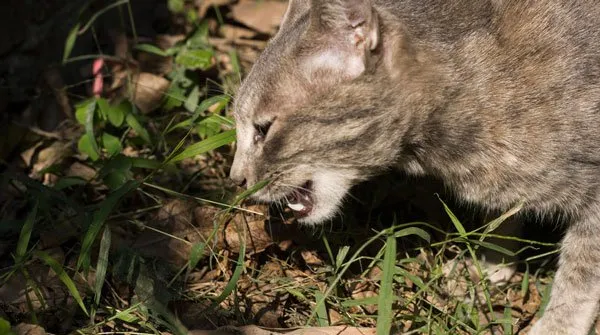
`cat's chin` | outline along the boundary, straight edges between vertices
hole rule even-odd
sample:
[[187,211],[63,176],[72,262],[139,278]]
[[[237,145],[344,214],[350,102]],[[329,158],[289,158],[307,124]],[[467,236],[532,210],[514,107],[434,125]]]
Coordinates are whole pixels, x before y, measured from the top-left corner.
[[294,212],[300,223],[310,225],[317,225],[331,219],[337,215],[341,206],[342,202],[352,185],[352,182],[355,178],[354,173],[329,170],[319,170],[314,172],[312,180],[306,183],[309,191],[304,201],[300,201],[288,205]]

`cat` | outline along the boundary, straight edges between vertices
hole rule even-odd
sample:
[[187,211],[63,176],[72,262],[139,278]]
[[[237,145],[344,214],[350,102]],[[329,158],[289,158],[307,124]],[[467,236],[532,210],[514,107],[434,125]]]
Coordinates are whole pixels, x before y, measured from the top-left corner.
[[568,226],[561,245],[559,265],[544,316],[531,328],[530,335],[586,335],[596,316],[600,294],[600,7],[596,0],[329,0],[291,0],[278,32],[268,44],[239,89],[234,108],[237,130],[237,148],[229,177],[241,186],[251,187],[263,179],[271,182],[252,197],[259,201],[286,203],[304,224],[318,224],[335,217],[351,186],[391,169],[439,178],[461,200],[499,213],[522,203],[523,211]]

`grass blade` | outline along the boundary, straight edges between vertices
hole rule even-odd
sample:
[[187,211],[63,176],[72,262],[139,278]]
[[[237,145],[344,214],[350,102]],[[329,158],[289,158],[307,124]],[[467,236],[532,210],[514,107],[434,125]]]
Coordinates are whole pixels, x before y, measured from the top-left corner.
[[182,152],[172,158],[170,162],[176,162],[192,157],[202,154],[220,147],[231,143],[235,141],[235,130],[228,130],[199,142],[192,145],[188,147]]
[[149,44],[139,44],[134,47],[135,49],[159,56],[166,57],[170,56],[170,54],[166,51],[156,46]]
[[[317,323],[319,327],[325,327],[329,326],[329,322],[326,304],[324,303],[320,303],[315,306],[316,310],[315,311]],[[325,301],[325,296],[319,291],[315,291],[314,295],[315,297],[315,301],[317,302],[321,301]]]
[[94,119],[97,103],[94,99],[86,106],[85,113],[85,130],[90,142],[92,148],[98,155],[100,151],[97,143],[95,138],[94,129]]
[[430,234],[423,230],[423,229],[415,227],[408,227],[410,228],[405,228],[395,233],[394,232],[394,237],[397,238],[403,237],[411,235],[416,235],[420,237],[424,240],[429,243],[430,241]]
[[460,221],[446,204],[438,195],[438,199],[439,199],[443,206],[445,211],[451,220],[451,221],[461,236],[466,238],[467,234],[466,230]]
[[66,40],[63,55],[63,64],[68,60],[73,49],[74,45],[76,41],[80,26],[79,22],[76,26],[71,29]]
[[36,200],[34,207],[31,211],[27,217],[24,225],[20,233],[19,239],[17,244],[16,255],[16,263],[22,262],[27,251],[27,248],[29,244],[35,221],[37,214],[39,204]]
[[507,335],[512,335],[513,333],[512,318],[512,313],[511,315],[512,310],[510,306],[508,304],[504,309],[504,313],[503,317],[502,324],[504,330],[504,334]]
[[114,208],[123,196],[140,186],[140,182],[136,181],[129,181],[111,194],[102,202],[99,209],[94,212],[91,224],[83,239],[81,249],[77,263],[77,269],[78,271],[83,265],[86,269],[89,265],[89,260],[91,248],[98,234],[101,230],[104,223]]
[[206,247],[206,243],[202,242],[198,242],[192,246],[189,259],[189,268],[190,270],[195,268],[200,260],[204,257],[204,251]]
[[89,316],[89,314],[84,304],[77,288],[72,280],[67,274],[64,270],[61,264],[60,264],[49,255],[42,251],[38,251],[34,254],[39,258],[51,268],[59,278],[68,290],[73,298],[78,304],[85,314]]
[[387,238],[385,249],[384,258],[382,266],[382,272],[383,271],[381,280],[378,303],[377,332],[378,335],[385,335],[390,334],[393,318],[392,306],[394,301],[393,284],[393,277],[395,273],[396,253],[396,237],[391,233]]
[[223,291],[212,303],[209,308],[210,310],[220,304],[233,292],[237,285],[237,283],[244,269],[244,261],[246,246],[245,239],[244,242],[240,244],[239,256],[236,262],[236,266],[230,280],[225,287]]
[[151,144],[151,140],[150,135],[146,129],[145,129],[137,118],[133,113],[130,113],[126,115],[125,120],[128,125],[136,132],[139,137],[143,139],[146,143]]
[[111,243],[111,231],[109,226],[106,226],[104,230],[100,245],[100,249],[96,269],[96,274],[94,291],[95,295],[94,301],[96,306],[100,305],[99,304],[106,275],[108,266],[108,259]]

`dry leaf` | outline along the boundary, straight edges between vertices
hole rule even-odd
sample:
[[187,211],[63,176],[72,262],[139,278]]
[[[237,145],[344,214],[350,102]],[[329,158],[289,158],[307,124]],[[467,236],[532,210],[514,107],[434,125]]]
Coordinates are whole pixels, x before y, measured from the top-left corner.
[[73,177],[78,177],[84,179],[82,180],[91,181],[96,175],[96,170],[89,166],[79,162],[75,162],[70,166],[66,172],[66,176]]
[[256,32],[249,29],[244,28],[226,24],[221,26],[219,30],[220,34],[225,38],[231,40],[236,40],[240,38],[245,39],[251,38],[256,36]]
[[280,23],[287,8],[287,4],[284,2],[269,0],[263,1],[248,1],[240,2],[232,7],[232,15],[234,19],[259,32],[267,34],[273,34]]
[[133,77],[132,82],[135,87],[134,95],[132,99],[134,103],[139,109],[142,114],[147,114],[157,109],[161,105],[164,95],[171,84],[168,80],[160,76],[145,72],[143,72]]
[[36,325],[22,323],[17,325],[14,329],[17,335],[45,335],[47,334],[43,327]]

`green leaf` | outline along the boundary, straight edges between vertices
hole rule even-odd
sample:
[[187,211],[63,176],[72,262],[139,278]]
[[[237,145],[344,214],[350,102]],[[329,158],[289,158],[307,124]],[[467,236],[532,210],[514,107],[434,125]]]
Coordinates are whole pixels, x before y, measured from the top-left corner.
[[504,309],[504,313],[503,318],[502,325],[504,329],[504,334],[507,335],[513,335],[512,316],[512,309],[510,305],[506,305]]
[[237,51],[234,49],[232,49],[229,53],[230,60],[233,70],[234,73],[241,77],[240,72],[241,74],[241,68]]
[[11,326],[9,322],[3,318],[0,317],[0,335],[16,335],[16,333],[12,331]]
[[501,224],[509,218],[514,215],[521,210],[524,204],[523,202],[520,202],[508,211],[497,218],[488,223],[486,229],[485,229],[483,234],[480,239],[480,240],[484,240],[488,234],[492,232],[498,228]]
[[525,263],[526,267],[526,271],[524,272],[522,281],[521,286],[521,296],[525,298],[524,299],[528,296],[529,290],[529,263]]
[[139,320],[139,317],[132,313],[132,311],[128,309],[129,310],[119,311],[119,312],[115,314],[114,318],[124,321],[124,322],[133,323]]
[[168,0],[167,4],[170,11],[177,14],[177,13],[181,13],[184,11],[185,7],[185,1],[183,0]]
[[63,63],[65,63],[69,58],[77,38],[78,33],[80,28],[80,23],[79,23],[71,29],[67,37],[65,44],[63,55]]
[[75,115],[76,119],[81,125],[85,125],[86,123],[87,118],[88,108],[90,108],[90,104],[95,104],[95,99],[88,99],[79,103],[75,106],[76,108]]
[[192,246],[191,253],[190,251],[189,268],[191,269],[195,268],[200,260],[204,257],[204,252],[206,245],[206,244],[202,242],[198,242]]
[[87,181],[86,180],[79,177],[62,177],[55,183],[54,188],[55,189],[60,191],[73,186],[77,186],[86,185]]
[[131,161],[132,167],[138,168],[149,169],[153,170],[158,169],[162,166],[162,163],[158,161],[150,159],[142,158],[130,157],[129,160]]
[[348,300],[341,302],[340,306],[347,307],[359,306],[372,305],[378,305],[379,295],[376,296],[368,297],[369,298],[356,299]]
[[[84,125],[86,133],[80,140],[78,146],[80,151],[86,153],[93,160],[99,159],[99,150],[94,133],[94,119],[97,103],[95,99],[89,99],[76,106],[76,118],[80,124]],[[88,137],[85,140],[84,137]]]
[[192,50],[188,49],[184,49],[176,56],[175,62],[179,65],[183,66],[188,69],[193,70],[206,70],[213,66],[212,60],[213,56],[213,52],[209,50],[198,49]]
[[122,146],[118,137],[112,135],[107,133],[103,133],[102,136],[102,140],[103,146],[107,151],[109,155],[109,156],[113,156],[121,152],[122,150]]
[[198,106],[199,100],[200,102],[200,90],[198,86],[196,86],[192,88],[192,89],[184,104],[184,108],[185,108],[190,112],[194,112]]
[[67,275],[62,266],[48,254],[42,251],[37,251],[35,254],[51,268],[59,278],[66,287],[75,301],[76,301],[85,314],[89,316],[89,314],[75,285],[71,278]]
[[128,171],[115,171],[106,175],[103,179],[104,183],[112,190],[115,190],[124,185],[127,181],[132,179],[131,173]]
[[430,242],[430,234],[423,230],[423,229],[415,227],[409,227],[398,231],[393,234],[397,238],[403,237],[411,235],[416,235],[420,237],[424,240],[428,242]]
[[231,143],[235,141],[235,130],[229,130],[208,138],[204,140],[189,146],[182,152],[171,159],[171,162],[178,162],[182,160],[202,154],[220,147]]
[[133,178],[131,171],[132,165],[132,160],[128,157],[121,155],[117,155],[109,160],[102,168],[99,173],[99,177],[103,179],[104,183],[112,190],[115,190],[122,186],[129,180]]
[[171,85],[166,93],[166,99],[163,107],[168,111],[172,110],[173,108],[180,107],[186,99],[185,94],[186,90],[180,85],[178,81],[173,81]]
[[125,119],[126,115],[132,113],[133,107],[130,101],[125,100],[117,104],[109,106],[111,107],[107,110],[107,114],[109,122],[116,127],[121,127]]
[[191,36],[187,39],[186,44],[187,48],[192,49],[209,49],[210,47],[209,40],[208,42],[209,28],[208,21],[205,20],[200,24]]
[[[318,326],[322,327],[326,327],[329,326],[329,321],[326,304],[325,303],[321,303],[320,305],[318,302],[316,308],[318,309],[315,311],[316,315],[317,321]],[[325,296],[319,291],[315,291],[314,295],[315,297],[315,301],[317,302],[321,301],[325,301]]]
[[470,240],[470,243],[476,244],[481,246],[487,249],[493,250],[499,253],[510,256],[516,256],[516,253],[498,245],[490,242],[474,240]]
[[106,220],[114,208],[125,195],[131,191],[139,187],[140,183],[139,181],[130,181],[110,194],[107,198],[102,201],[99,209],[94,212],[91,223],[83,239],[81,249],[77,263],[77,269],[79,269],[83,266],[87,268],[89,265],[89,260],[91,248],[98,234],[101,230]]
[[208,308],[211,309],[219,305],[233,292],[237,285],[237,283],[245,267],[244,262],[246,247],[245,240],[240,243],[239,255],[236,262],[236,266],[230,279],[223,291],[217,298],[216,297]]
[[94,298],[95,306],[99,306],[100,300],[102,293],[102,288],[104,284],[105,279],[108,267],[108,259],[111,243],[111,231],[109,226],[106,226],[104,230],[102,238],[100,243],[100,247],[96,269],[96,274],[94,292],[95,294]]
[[197,126],[196,125],[196,130],[199,136],[203,138],[214,136],[220,132],[223,121],[220,117],[215,115],[212,115],[199,122]]
[[263,188],[270,183],[270,180],[263,180],[258,182],[251,187],[239,194],[234,201],[232,206],[234,206],[239,204],[245,199],[259,190]]
[[442,199],[438,196],[438,197],[451,221],[459,233],[460,233],[461,237],[466,237],[467,233],[463,225],[462,224],[451,210]]
[[88,134],[85,134],[79,139],[78,144],[78,150],[83,153],[89,156],[89,158],[93,160],[94,161],[98,160],[100,156],[99,156],[98,152],[94,150],[92,143],[92,141],[89,136]]
[[126,116],[126,122],[146,143],[150,144],[151,142],[150,136],[147,130],[143,127],[139,121],[133,113],[131,113]]
[[343,264],[350,249],[350,247],[348,246],[342,246],[338,251],[336,259],[335,264],[336,269],[340,269]]
[[166,57],[170,56],[169,52],[165,51],[158,47],[150,44],[136,44],[135,49],[152,54],[164,57]]
[[[217,113],[229,103],[229,97],[222,95],[218,95],[206,99],[201,102],[196,108],[193,115],[189,118],[173,126],[166,131],[170,132],[175,129],[182,128],[186,128],[190,127],[195,124],[196,120],[202,116],[202,113],[206,112],[212,105],[218,104],[216,109]],[[215,121],[219,119],[221,124],[233,125],[232,121],[219,115],[214,114],[208,117]]]
[[391,233],[387,238],[385,249],[384,258],[382,266],[382,276],[380,286],[378,304],[378,309],[377,326],[376,330],[378,335],[390,334],[393,318],[392,306],[394,301],[393,286],[393,277],[395,273],[396,255],[396,237]]
[[38,205],[40,204],[36,200],[34,207],[29,213],[21,230],[17,245],[16,254],[16,262],[19,263],[23,260],[27,250],[30,240],[33,229],[34,224],[37,217]]
[[104,98],[96,98],[96,102],[98,106],[101,113],[102,119],[105,120],[107,119],[110,107],[109,101]]

